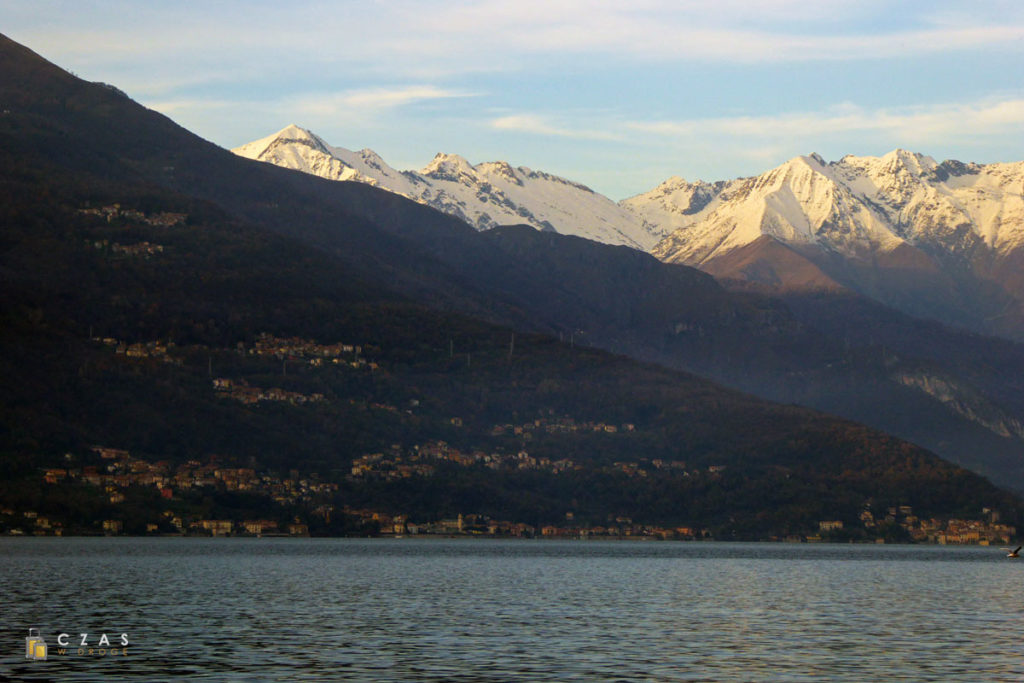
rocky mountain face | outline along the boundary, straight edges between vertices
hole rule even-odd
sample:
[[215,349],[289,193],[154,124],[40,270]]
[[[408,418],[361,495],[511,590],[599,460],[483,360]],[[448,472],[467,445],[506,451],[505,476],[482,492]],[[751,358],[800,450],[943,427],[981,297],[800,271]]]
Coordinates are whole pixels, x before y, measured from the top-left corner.
[[848,288],[911,313],[935,318],[979,331],[1024,337],[1024,279],[1016,268],[1024,241],[1024,162],[981,165],[949,161],[939,163],[930,157],[897,149],[882,157],[847,157],[831,163],[816,155],[798,157],[761,175],[712,185],[672,178],[650,192],[622,201],[622,205],[671,234],[651,251],[661,260],[695,266],[722,278],[778,288]]
[[523,167],[515,168],[503,161],[482,163],[474,166],[458,155],[439,154],[421,171],[399,171],[389,166],[372,150],[353,151],[329,145],[313,133],[293,125],[265,138],[231,150],[240,156],[268,162],[333,180],[361,182],[388,190],[457,217],[482,231],[506,224],[525,224],[540,230],[579,236],[608,244],[629,246],[647,252],[666,234],[655,230],[640,217],[583,185],[553,175]]

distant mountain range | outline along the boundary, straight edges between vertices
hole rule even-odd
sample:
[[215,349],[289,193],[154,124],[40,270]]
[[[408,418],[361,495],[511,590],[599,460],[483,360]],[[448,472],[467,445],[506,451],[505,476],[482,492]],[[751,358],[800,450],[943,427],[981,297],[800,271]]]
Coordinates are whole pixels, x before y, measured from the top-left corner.
[[[420,223],[403,221],[399,232],[483,290],[508,303],[503,313],[493,301],[467,310],[516,324],[538,325],[565,334],[575,330],[591,344],[694,372],[774,400],[799,403],[859,420],[923,444],[978,471],[1024,477],[1024,463],[1017,464],[1024,441],[1024,358],[1024,348],[902,315],[863,296],[846,275],[875,275],[873,294],[889,293],[889,305],[947,321],[999,305],[1008,335],[1007,293],[960,268],[956,282],[938,266],[942,253],[932,256],[893,237],[887,238],[877,217],[864,244],[895,246],[895,250],[871,256],[851,237],[847,256],[824,249],[805,229],[803,247],[760,233],[760,218],[744,230],[750,239],[699,264],[743,296],[730,295],[713,283],[626,249],[613,250],[555,233],[587,234],[585,220],[563,216],[535,229],[493,228],[482,231],[483,242]],[[675,231],[653,248],[656,253],[705,223],[741,204],[755,216],[757,206],[779,208],[782,197],[789,197],[787,218],[796,221],[804,206],[786,184],[800,177],[864,221],[878,212],[833,189],[822,160],[798,159],[756,179],[710,184],[671,180],[653,192],[623,201],[628,226],[666,224]],[[306,171],[305,157],[315,146],[324,169],[326,143],[292,126],[285,133],[246,146],[246,154],[276,159],[286,166]],[[931,291],[933,284],[917,271],[896,267],[899,254],[913,254],[939,276],[948,276],[947,289]],[[360,167],[366,183],[383,186],[423,174],[379,173],[371,178],[372,167]],[[567,181],[557,186],[572,195],[579,187]],[[444,288],[429,297],[449,297],[454,289]],[[384,229],[398,229],[399,222],[383,221]],[[814,248],[830,256],[812,260]],[[816,205],[806,191],[807,209]],[[359,166],[349,155],[348,169]],[[735,271],[723,270],[732,261]]]
[[1024,253],[1024,162],[981,165],[949,161],[938,163],[930,157],[897,149],[882,157],[847,157],[829,164],[817,155],[798,157],[759,176],[710,185],[671,179],[654,190],[622,202],[647,221],[672,232],[651,251],[661,260],[696,266],[719,277],[783,289],[848,288],[908,312],[949,322],[974,330],[1020,338],[1024,335],[1024,275],[1020,270]]
[[938,163],[930,157],[898,149],[882,157],[847,157],[829,164],[816,155],[795,158],[756,177],[710,183],[672,178],[651,191],[616,203],[577,183],[522,167],[515,169],[503,161],[472,165],[460,156],[439,154],[423,171],[395,171],[370,150],[354,152],[329,145],[309,131],[291,125],[276,134],[233,150],[238,154],[331,179],[359,181],[395,192],[461,218],[482,231],[508,222],[649,251],[663,261],[695,266],[737,286],[752,286],[772,291],[851,290],[907,312],[985,333],[1024,339],[1024,250],[1024,162],[981,165],[950,161]]

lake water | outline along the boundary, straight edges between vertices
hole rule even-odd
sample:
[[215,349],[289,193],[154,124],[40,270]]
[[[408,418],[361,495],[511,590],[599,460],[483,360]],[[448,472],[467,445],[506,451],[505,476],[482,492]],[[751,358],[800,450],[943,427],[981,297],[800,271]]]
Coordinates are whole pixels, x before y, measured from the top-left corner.
[[[637,542],[587,542],[466,540],[0,538],[0,680],[105,680],[608,681],[999,681],[1024,680],[1024,559],[1010,561],[996,548]],[[39,628],[50,649],[46,662],[24,659],[28,628]],[[96,642],[104,634],[117,651],[122,633],[128,637],[127,654],[101,654]],[[66,632],[70,646],[59,655],[57,637]],[[94,654],[77,650],[83,632]]]

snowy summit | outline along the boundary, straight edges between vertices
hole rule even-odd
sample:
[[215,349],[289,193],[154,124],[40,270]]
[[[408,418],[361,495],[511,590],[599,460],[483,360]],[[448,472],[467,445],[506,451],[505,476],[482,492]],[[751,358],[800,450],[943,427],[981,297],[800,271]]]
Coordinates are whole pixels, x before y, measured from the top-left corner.
[[241,156],[267,162],[334,180],[363,182],[394,192],[460,218],[480,230],[508,224],[526,224],[535,228],[648,251],[665,235],[646,223],[644,219],[582,185],[556,176],[500,161],[473,165],[459,155],[439,154],[421,171],[399,171],[389,166],[374,152],[367,149],[357,152],[329,145],[312,133],[293,124],[271,136],[241,146],[231,151]]

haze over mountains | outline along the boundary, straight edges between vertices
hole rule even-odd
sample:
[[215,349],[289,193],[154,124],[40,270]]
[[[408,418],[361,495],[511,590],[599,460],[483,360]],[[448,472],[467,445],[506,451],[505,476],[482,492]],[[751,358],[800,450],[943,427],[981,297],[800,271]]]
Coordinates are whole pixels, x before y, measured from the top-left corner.
[[496,161],[473,166],[460,156],[439,154],[422,172],[395,171],[369,149],[356,153],[329,145],[310,132],[292,125],[276,134],[233,150],[238,154],[331,179],[359,181],[387,189],[463,219],[482,230],[513,222],[649,251],[663,261],[695,266],[727,281],[779,291],[849,289],[905,311],[985,333],[1024,338],[1024,276],[1019,275],[1024,243],[1024,162],[981,165],[950,161],[939,163],[924,155],[897,149],[882,157],[846,157],[830,164],[817,155],[798,157],[756,177],[709,183],[672,178],[651,191],[616,203],[572,181]]

